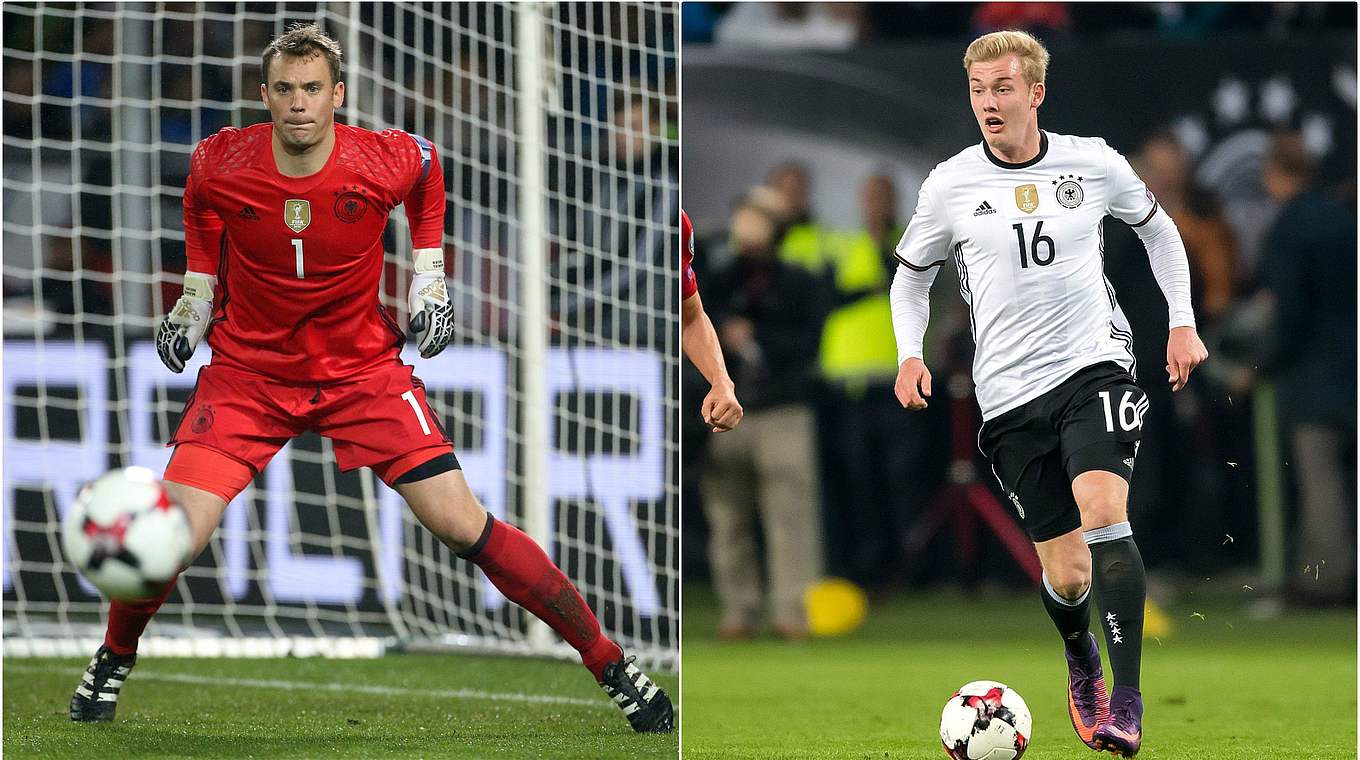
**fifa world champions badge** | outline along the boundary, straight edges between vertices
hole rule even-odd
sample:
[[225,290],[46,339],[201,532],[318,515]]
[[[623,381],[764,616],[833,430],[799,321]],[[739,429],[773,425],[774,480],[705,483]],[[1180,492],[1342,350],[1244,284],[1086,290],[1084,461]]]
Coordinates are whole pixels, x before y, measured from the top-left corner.
[[1039,206],[1039,198],[1036,185],[1031,183],[1015,187],[1014,191],[1016,204],[1019,209],[1026,213],[1033,213]]
[[310,203],[304,199],[287,199],[284,205],[284,219],[287,226],[295,233],[300,233],[309,226],[311,220]]

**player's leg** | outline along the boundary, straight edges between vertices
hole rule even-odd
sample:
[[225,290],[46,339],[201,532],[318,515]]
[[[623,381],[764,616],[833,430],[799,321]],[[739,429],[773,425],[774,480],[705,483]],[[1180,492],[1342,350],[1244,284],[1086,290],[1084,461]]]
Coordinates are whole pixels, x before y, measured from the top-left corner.
[[[104,645],[96,651],[72,697],[70,711],[72,720],[80,722],[104,722],[113,720],[120,691],[136,661],[138,642],[149,622],[174,589],[178,574],[155,595],[146,599],[110,602]],[[249,467],[214,450],[192,444],[183,444],[177,448],[163,482],[171,499],[185,509],[190,523],[193,546],[189,563],[203,551],[220,522],[230,499],[249,482],[251,475]]]
[[[172,500],[184,508],[189,520],[193,542],[189,563],[191,564],[206,547],[212,535],[219,525],[228,503],[223,494],[167,479],[164,485]],[[149,621],[173,590],[178,574],[155,597],[133,601],[111,601],[105,643],[114,654],[123,655],[135,654],[138,640]],[[246,479],[249,480],[249,470],[242,465]],[[173,470],[167,470],[167,478],[174,477]],[[189,444],[188,449],[203,449]]]
[[674,722],[669,699],[624,655],[620,647],[602,633],[599,622],[570,581],[533,540],[514,527],[489,515],[470,490],[437,415],[430,409],[423,386],[409,365],[391,365],[373,370],[351,382],[319,390],[314,399],[313,429],[332,440],[337,461],[343,471],[366,465],[404,498],[416,516],[433,534],[462,557],[476,564],[505,596],[548,624],[580,653],[583,662],[638,731],[670,731]]
[[1035,513],[1032,526],[1028,523],[1043,570],[1040,593],[1044,607],[1063,641],[1068,675],[1067,689],[1069,719],[1079,738],[1089,747],[1094,747],[1095,731],[1108,719],[1109,698],[1096,637],[1090,632],[1092,573],[1091,553],[1082,537],[1079,513],[1056,451],[1032,463],[1020,480],[1019,491],[1029,494],[1041,494],[1045,507],[1021,500],[1028,510]]
[[1068,654],[1084,654],[1087,649],[1086,640],[1090,624],[1091,555],[1078,529],[1055,538],[1035,544],[1043,569],[1041,581],[1041,595],[1044,605],[1060,634]]
[[624,712],[634,729],[641,732],[669,732],[673,727],[673,711],[668,697],[623,654],[622,648],[605,636],[596,617],[572,583],[536,542],[514,527],[487,513],[476,499],[450,451],[389,481],[405,500],[423,525],[461,557],[475,563],[506,597],[544,621],[578,651],[585,665]]
[[1113,681],[1108,718],[1094,734],[1095,747],[1130,757],[1140,749],[1143,706],[1139,680],[1146,587],[1144,565],[1128,519],[1128,495],[1147,397],[1130,376],[1115,364],[1102,364],[1085,370],[1062,411],[1060,431],[1062,455],[1073,498],[1081,514],[1082,536],[1091,553],[1091,576],[1100,622],[1104,630]]
[[570,581],[552,561],[538,544],[517,528],[488,514],[473,495],[461,470],[451,469],[414,481],[397,480],[393,484],[423,525],[461,557],[475,563],[506,597],[543,620],[579,652],[584,664],[600,680],[605,666],[621,657],[621,648],[602,633],[598,620]]
[[1140,674],[1143,619],[1146,597],[1146,579],[1144,567],[1127,515],[1128,484],[1121,476],[1108,471],[1088,470],[1073,480],[1073,493],[1082,511],[1084,540],[1090,548],[1093,580],[1114,683],[1110,700],[1110,720],[1097,730],[1094,738],[1097,746],[1125,756],[1136,754],[1140,747],[1143,706],[1139,680]]
[[1081,519],[1061,457],[1061,442],[1051,423],[1053,397],[1059,389],[985,423],[978,439],[1002,488],[1019,513],[1034,544],[1042,566],[1041,599],[1062,640],[1068,673],[1068,711],[1072,726],[1083,743],[1092,748],[1095,731],[1108,716],[1108,697],[1096,638],[1090,633],[1091,563],[1089,550],[1081,537]]
[[1083,538],[1090,550],[1092,573],[1102,623],[1106,636],[1115,686],[1139,687],[1140,648],[1146,591],[1144,566],[1127,517],[1128,483],[1112,472],[1092,470],[1080,474],[1072,483],[1074,496],[1082,513]]
[[[210,364],[200,370],[196,385],[171,439],[176,448],[162,479],[171,498],[185,508],[191,524],[194,558],[204,549],[221,519],[227,504],[260,472],[287,440],[301,432],[301,426],[286,409],[296,407],[294,395],[305,399],[307,391],[280,385],[254,374]],[[176,586],[173,578],[157,596],[142,600],[111,603],[105,642],[96,653],[71,701],[71,719],[78,721],[112,721],[118,692],[136,660],[137,643],[150,620]]]

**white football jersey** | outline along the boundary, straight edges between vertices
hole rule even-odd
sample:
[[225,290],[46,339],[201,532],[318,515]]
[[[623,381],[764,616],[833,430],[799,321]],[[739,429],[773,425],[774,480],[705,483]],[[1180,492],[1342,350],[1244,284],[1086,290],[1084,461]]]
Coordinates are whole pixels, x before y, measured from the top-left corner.
[[1103,270],[1103,217],[1109,214],[1136,227],[1148,223],[1158,212],[1158,204],[1123,156],[1100,139],[1041,133],[1038,156],[1021,164],[1007,164],[980,142],[938,165],[921,186],[916,212],[895,251],[900,263],[918,272],[953,260],[958,269],[960,293],[969,306],[976,351],[973,370],[977,399],[985,420],[1013,409],[1053,388],[1079,370],[1104,361],[1115,361],[1133,373],[1132,334]]

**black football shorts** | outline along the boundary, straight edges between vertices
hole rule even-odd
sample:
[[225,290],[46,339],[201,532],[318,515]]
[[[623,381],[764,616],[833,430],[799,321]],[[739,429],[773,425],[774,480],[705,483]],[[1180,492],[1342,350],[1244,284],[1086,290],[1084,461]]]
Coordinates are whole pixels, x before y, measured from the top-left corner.
[[984,423],[979,435],[979,448],[986,455],[1001,486],[1018,511],[1033,542],[1054,539],[1080,527],[1080,514],[1070,484],[1081,473],[1095,470],[1110,471],[1130,481],[1148,398],[1125,369],[1113,362],[1103,362],[1081,370],[1050,391]]

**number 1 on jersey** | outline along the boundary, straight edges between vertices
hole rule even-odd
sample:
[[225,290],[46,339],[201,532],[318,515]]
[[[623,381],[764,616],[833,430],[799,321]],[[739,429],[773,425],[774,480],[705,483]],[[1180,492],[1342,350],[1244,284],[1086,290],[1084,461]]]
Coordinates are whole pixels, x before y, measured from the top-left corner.
[[413,409],[424,435],[430,435],[431,431],[419,403],[415,397],[413,391],[409,390],[401,394],[401,398],[407,401]]
[[296,257],[296,275],[298,279],[304,279],[303,243],[302,239],[292,239],[291,242],[295,251]]

